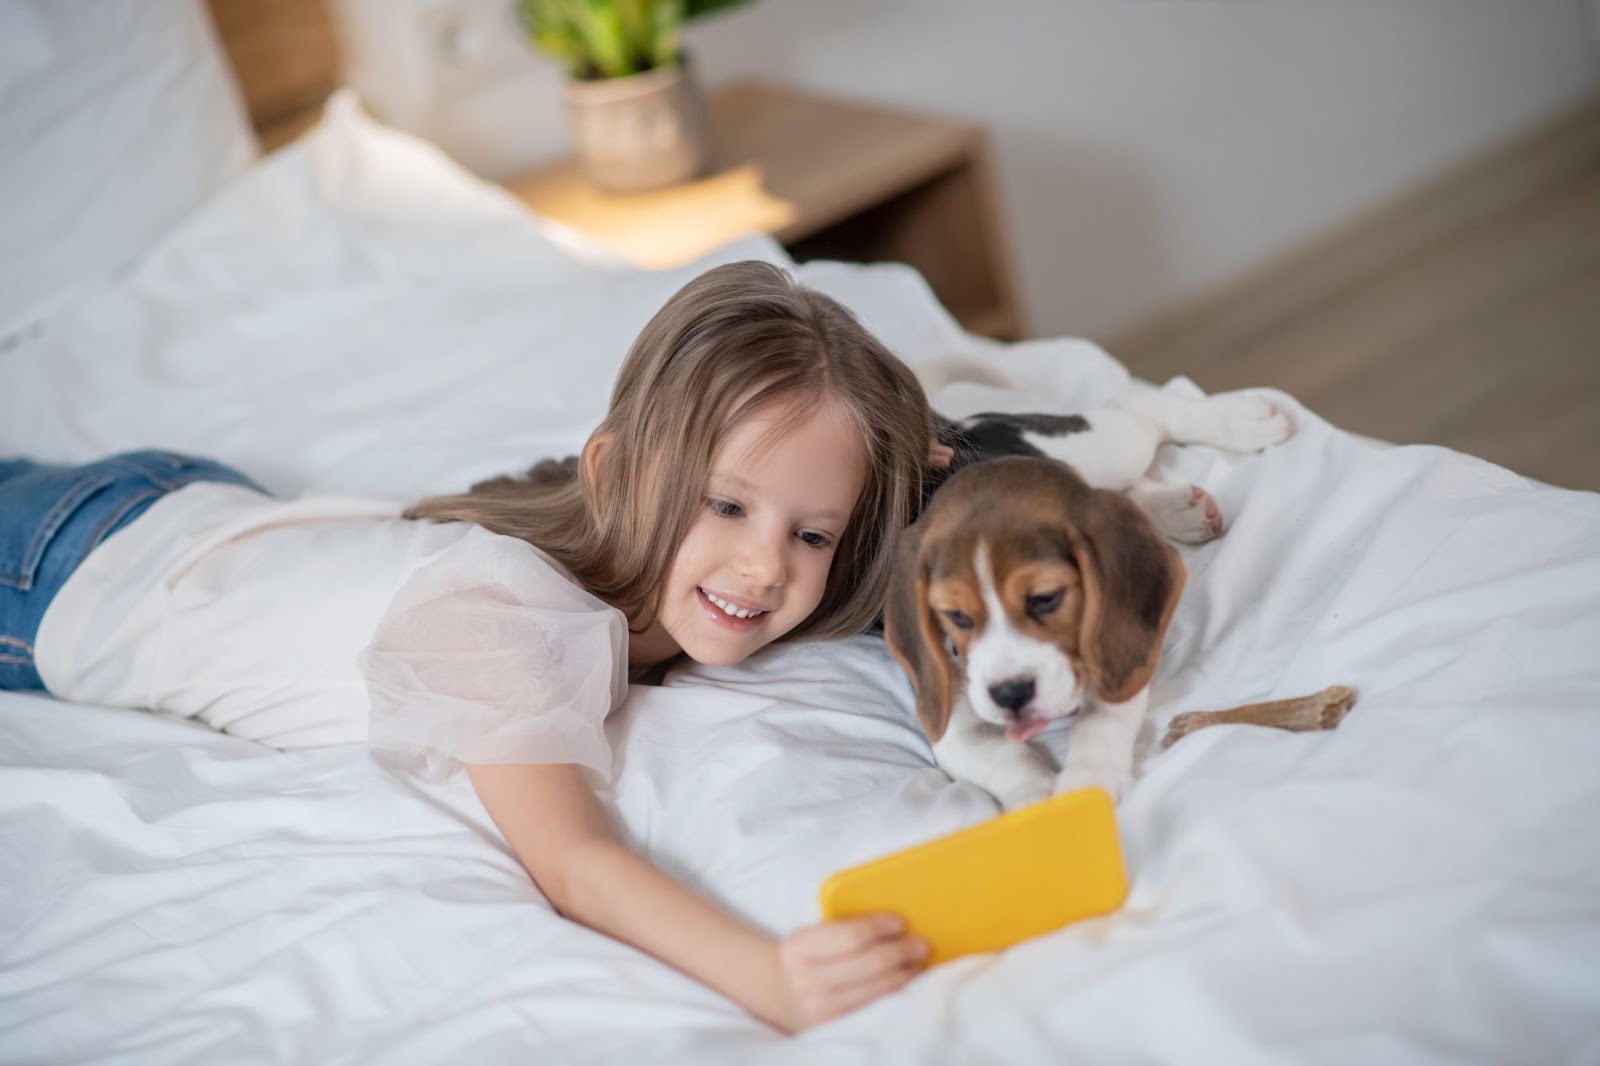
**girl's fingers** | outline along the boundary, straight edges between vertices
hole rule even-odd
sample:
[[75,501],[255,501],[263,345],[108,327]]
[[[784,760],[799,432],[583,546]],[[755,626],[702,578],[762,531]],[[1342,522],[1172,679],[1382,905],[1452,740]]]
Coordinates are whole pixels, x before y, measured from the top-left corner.
[[799,930],[778,942],[778,957],[788,995],[792,998],[802,1028],[853,1009],[898,988],[918,973],[930,952],[926,942],[906,934],[904,921],[896,914],[884,913],[860,918],[837,920]]
[[810,962],[810,969],[814,980],[825,987],[840,989],[872,981],[899,970],[920,966],[928,953],[926,943],[913,937],[901,937],[874,943],[853,954]]
[[868,979],[835,989],[829,1003],[833,1015],[842,1014],[858,1008],[907,984],[920,970],[915,967],[901,967]]
[[789,944],[796,955],[807,960],[817,961],[850,957],[859,953],[877,942],[901,936],[904,930],[904,922],[898,915],[887,912],[858,918],[838,919],[802,930],[791,936]]

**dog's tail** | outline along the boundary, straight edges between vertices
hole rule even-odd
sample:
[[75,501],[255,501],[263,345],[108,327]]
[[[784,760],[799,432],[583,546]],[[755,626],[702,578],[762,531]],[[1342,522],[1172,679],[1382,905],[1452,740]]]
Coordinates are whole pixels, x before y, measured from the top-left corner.
[[1016,383],[1000,369],[989,363],[967,356],[946,356],[928,360],[915,367],[914,371],[927,396],[931,398],[950,385],[961,383],[977,384],[999,389],[1016,389]]

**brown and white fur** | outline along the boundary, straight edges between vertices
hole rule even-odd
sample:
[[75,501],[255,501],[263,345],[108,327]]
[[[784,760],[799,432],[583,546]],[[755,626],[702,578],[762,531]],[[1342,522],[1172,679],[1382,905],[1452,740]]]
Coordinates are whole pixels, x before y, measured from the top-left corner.
[[[940,419],[939,438],[956,449],[956,460],[903,536],[884,620],[886,641],[913,681],[917,710],[941,769],[985,788],[1009,809],[1070,789],[1098,785],[1117,799],[1132,779],[1134,748],[1166,629],[1185,581],[1183,565],[1166,538],[1194,544],[1221,534],[1222,521],[1214,500],[1197,485],[1163,486],[1145,476],[1162,442],[1206,443],[1237,451],[1256,451],[1293,433],[1286,413],[1263,397],[1235,396],[1193,401],[1152,394],[1130,394],[1111,408],[1078,416],[982,415],[956,422]],[[1074,720],[1060,771],[1028,741],[1050,723]],[[976,374],[955,361],[923,375],[931,393],[948,380],[973,380]]]

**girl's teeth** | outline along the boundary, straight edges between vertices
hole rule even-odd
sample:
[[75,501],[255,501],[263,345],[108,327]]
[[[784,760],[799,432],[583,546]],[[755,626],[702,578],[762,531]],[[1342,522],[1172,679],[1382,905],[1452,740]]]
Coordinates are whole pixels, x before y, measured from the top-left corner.
[[705,590],[701,589],[706,598],[725,613],[729,615],[743,619],[751,618],[764,612],[739,608],[734,605],[715,596]]

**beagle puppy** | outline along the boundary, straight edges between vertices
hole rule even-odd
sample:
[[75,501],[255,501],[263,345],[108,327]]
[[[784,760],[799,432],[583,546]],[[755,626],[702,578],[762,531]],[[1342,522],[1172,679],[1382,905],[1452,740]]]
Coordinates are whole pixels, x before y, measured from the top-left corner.
[[[1011,810],[1069,789],[1098,785],[1117,798],[1131,779],[1134,748],[1162,641],[1186,579],[1180,558],[1137,505],[1120,493],[1093,488],[1069,466],[1045,457],[1003,457],[967,466],[950,477],[912,526],[903,531],[884,620],[886,644],[912,680],[918,716],[931,742],[937,763],[954,778],[972,780]],[[1061,771],[1027,741],[1053,722],[1076,718]]]
[[[919,519],[902,533],[883,623],[887,644],[912,681],[918,714],[941,769],[985,787],[1009,810],[1069,789],[1098,785],[1117,799],[1131,780],[1134,751],[1162,641],[1186,579],[1182,562],[1168,540],[1196,545],[1221,535],[1224,521],[1213,497],[1198,485],[1163,485],[1147,475],[1162,443],[1203,443],[1238,452],[1256,451],[1293,435],[1289,414],[1266,397],[1242,394],[1193,399],[1133,390],[1103,409],[1076,415],[986,413],[955,421],[936,416],[936,436],[955,453],[950,466],[927,479]],[[1013,387],[997,368],[961,357],[926,362],[917,373],[929,395],[956,381]],[[1045,755],[1027,743],[1052,722],[1075,720],[1059,774]]]

